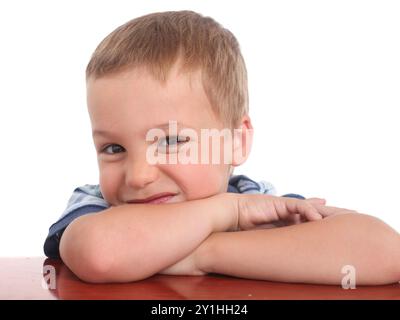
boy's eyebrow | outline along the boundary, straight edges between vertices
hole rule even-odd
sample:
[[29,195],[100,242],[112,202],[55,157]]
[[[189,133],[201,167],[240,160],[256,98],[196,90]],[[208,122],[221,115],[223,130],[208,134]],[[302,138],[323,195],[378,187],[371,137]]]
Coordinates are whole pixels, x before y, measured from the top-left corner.
[[[94,130],[92,134],[93,137],[98,135],[103,136],[109,136],[114,134],[112,132],[108,132],[104,130],[100,130],[96,129],[98,130]],[[167,128],[169,127],[169,123],[168,122],[166,123],[160,124],[153,127],[147,130],[149,130],[153,128]],[[187,125],[181,122],[177,122],[177,126],[179,127],[180,126],[191,128],[194,129],[196,128]]]

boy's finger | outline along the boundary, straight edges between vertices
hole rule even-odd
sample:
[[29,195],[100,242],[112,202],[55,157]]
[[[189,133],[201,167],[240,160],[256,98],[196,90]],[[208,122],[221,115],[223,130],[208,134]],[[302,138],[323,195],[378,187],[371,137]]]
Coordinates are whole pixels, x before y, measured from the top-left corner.
[[288,198],[287,200],[286,198],[286,206],[289,212],[289,213],[294,214],[296,213],[302,215],[300,216],[304,216],[307,220],[311,221],[316,220],[321,220],[323,217],[319,212],[317,208],[312,204],[306,201],[301,200],[297,199],[292,199]]
[[308,204],[310,205],[306,207],[306,210],[304,215],[306,219],[310,221],[319,220],[323,219],[323,215],[316,209],[314,205],[312,205]]

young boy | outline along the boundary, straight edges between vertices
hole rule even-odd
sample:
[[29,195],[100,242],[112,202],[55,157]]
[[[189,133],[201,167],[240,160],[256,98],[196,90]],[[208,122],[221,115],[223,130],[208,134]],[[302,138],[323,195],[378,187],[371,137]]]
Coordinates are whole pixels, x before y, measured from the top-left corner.
[[[233,168],[242,164],[249,155],[252,138],[252,126],[248,111],[247,74],[238,43],[233,35],[212,19],[190,11],[178,11],[149,14],[130,21],[116,29],[101,42],[92,56],[86,70],[88,107],[98,159],[100,183],[76,188],[63,215],[50,229],[44,245],[45,255],[54,258],[60,258],[82,280],[90,282],[126,282],[144,279],[157,273],[180,275],[201,275],[217,273],[246,278],[277,281],[330,284],[342,284],[344,266],[355,267],[357,285],[373,285],[393,283],[400,280],[400,235],[377,218],[346,209],[326,206],[324,199],[307,199],[295,193],[276,197],[274,187],[266,181],[256,182],[243,175],[233,176]],[[209,131],[225,139],[217,148],[211,147],[203,138]],[[188,150],[191,158],[187,161]]]

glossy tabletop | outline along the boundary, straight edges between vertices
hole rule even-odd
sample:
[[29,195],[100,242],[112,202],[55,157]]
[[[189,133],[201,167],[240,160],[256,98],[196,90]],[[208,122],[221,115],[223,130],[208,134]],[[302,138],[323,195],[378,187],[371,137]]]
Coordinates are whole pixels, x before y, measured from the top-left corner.
[[325,299],[391,299],[400,300],[400,284],[396,284],[381,286],[358,286],[354,289],[344,289],[340,286],[324,285],[295,284],[242,279],[213,274],[205,276],[178,276],[156,275],[141,281],[122,284],[91,284],[80,281],[60,260],[53,260],[42,257],[34,257],[30,258],[0,258],[0,299],[114,299],[167,300],[171,299],[178,300],[182,299],[199,300],[207,299],[212,300],[226,299],[231,300],[247,300],[252,299],[259,300],[268,299],[272,300],[281,299],[297,300],[312,299],[320,300]]

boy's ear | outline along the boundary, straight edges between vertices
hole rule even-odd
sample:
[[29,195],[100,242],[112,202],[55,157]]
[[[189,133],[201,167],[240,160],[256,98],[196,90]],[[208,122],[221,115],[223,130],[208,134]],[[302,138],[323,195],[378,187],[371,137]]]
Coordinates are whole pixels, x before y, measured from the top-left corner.
[[233,140],[233,153],[232,166],[235,167],[240,165],[244,163],[247,159],[250,153],[253,139],[253,129],[250,117],[247,115],[242,118],[239,128],[234,129]]

